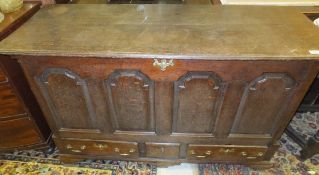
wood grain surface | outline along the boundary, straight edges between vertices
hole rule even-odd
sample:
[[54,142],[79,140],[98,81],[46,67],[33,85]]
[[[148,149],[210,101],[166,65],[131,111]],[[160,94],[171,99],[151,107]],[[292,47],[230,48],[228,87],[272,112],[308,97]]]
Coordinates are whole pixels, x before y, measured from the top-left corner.
[[133,5],[70,4],[66,5],[57,5],[44,8],[16,32],[0,43],[0,53],[25,55],[80,56],[146,58],[153,58],[158,57],[165,58],[227,60],[294,60],[317,59],[318,55],[310,55],[309,50],[319,50],[319,36],[318,30],[298,9],[287,7],[232,6],[195,5],[191,6],[179,5]]

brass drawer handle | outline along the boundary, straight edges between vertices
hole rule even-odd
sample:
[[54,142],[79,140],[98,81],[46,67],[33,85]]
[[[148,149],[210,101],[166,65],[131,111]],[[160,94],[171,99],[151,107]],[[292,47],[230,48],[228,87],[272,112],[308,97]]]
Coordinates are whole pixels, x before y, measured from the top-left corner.
[[120,153],[120,149],[118,148],[114,148],[114,152],[119,153],[119,155],[124,156],[129,156],[131,152],[132,153],[136,152],[136,150],[132,148],[130,150],[129,148],[129,153]]
[[95,147],[99,148],[101,150],[108,148],[108,145],[106,144],[96,144]]
[[247,152],[244,151],[240,153],[242,155],[240,156],[246,157],[248,155]]
[[208,156],[200,155],[195,156],[198,158],[206,158]]
[[262,152],[258,152],[257,155],[257,157],[261,157],[265,154]]
[[226,148],[222,148],[218,151],[225,154],[232,153],[236,150],[233,148],[229,149],[229,148],[224,149]]
[[197,158],[206,158],[212,154],[213,153],[209,150],[204,153],[204,155],[196,155],[195,151],[194,150],[190,150],[190,154],[195,156]]
[[130,149],[129,151],[130,153],[134,153],[135,151],[135,149]]
[[72,145],[68,144],[66,145],[66,149],[67,149],[73,152],[78,153],[83,152],[81,151],[86,149],[86,145],[82,145],[80,146],[80,150],[76,149],[73,149]]
[[161,71],[165,71],[168,66],[174,66],[174,64],[173,59],[171,59],[168,61],[167,61],[164,59],[163,59],[159,61],[157,60],[159,59],[154,59],[153,66],[159,66]]
[[73,147],[69,144],[67,144],[66,147],[66,149],[72,149]]
[[262,152],[258,152],[256,156],[248,156],[248,153],[244,151],[240,153],[241,155],[242,156],[246,158],[247,159],[258,159],[256,158],[261,157],[265,154]]
[[122,153],[119,155],[124,156],[129,156],[131,154],[126,153]]
[[207,155],[211,155],[211,151],[206,151],[205,154]]

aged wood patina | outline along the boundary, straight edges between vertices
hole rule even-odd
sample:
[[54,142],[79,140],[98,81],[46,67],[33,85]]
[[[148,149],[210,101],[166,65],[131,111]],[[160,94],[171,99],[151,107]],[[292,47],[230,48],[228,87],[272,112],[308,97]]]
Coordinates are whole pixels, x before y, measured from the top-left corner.
[[[20,149],[48,149],[52,142],[51,139],[51,132],[47,123],[46,122],[42,112],[29,86],[22,70],[16,59],[12,59],[8,56],[0,55],[0,152],[9,152]],[[5,18],[4,21],[0,23],[0,41],[11,33],[25,22],[40,9],[40,3],[35,2],[33,3],[25,3],[21,9],[15,12],[5,14]]]
[[10,55],[18,59],[54,133],[55,141],[61,152],[61,159],[67,162],[86,158],[132,160],[159,162],[163,165],[185,162],[220,162],[246,164],[256,167],[269,166],[269,161],[278,147],[277,142],[316,75],[318,71],[318,55],[310,54],[309,50],[319,50],[319,34],[315,26],[296,9],[281,7],[227,6],[226,7],[198,5],[191,6],[173,5],[77,5],[58,5],[42,9],[25,25],[0,44],[0,53]]

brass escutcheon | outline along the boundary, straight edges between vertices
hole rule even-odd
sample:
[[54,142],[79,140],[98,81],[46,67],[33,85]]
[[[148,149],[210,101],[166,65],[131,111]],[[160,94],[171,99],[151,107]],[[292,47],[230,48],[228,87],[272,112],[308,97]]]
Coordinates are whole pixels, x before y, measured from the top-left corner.
[[167,61],[164,59],[163,59],[159,61],[158,59],[154,59],[153,66],[159,66],[161,71],[165,71],[168,66],[174,66],[174,64],[173,59],[171,59],[168,61]]

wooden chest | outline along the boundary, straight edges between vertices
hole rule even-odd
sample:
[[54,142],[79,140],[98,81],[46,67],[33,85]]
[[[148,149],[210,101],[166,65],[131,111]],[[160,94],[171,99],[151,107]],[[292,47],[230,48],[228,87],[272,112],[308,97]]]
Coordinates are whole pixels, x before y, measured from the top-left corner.
[[0,53],[12,55],[19,60],[55,136],[55,141],[61,152],[61,158],[65,161],[94,158],[147,161],[167,163],[194,162],[221,162],[247,164],[254,166],[267,165],[278,146],[277,142],[294,113],[318,71],[318,56],[310,54],[309,50],[319,49],[319,37],[318,32],[308,19],[294,9],[279,7],[224,7],[169,5],[57,5],[42,10],[24,26],[0,44]]

